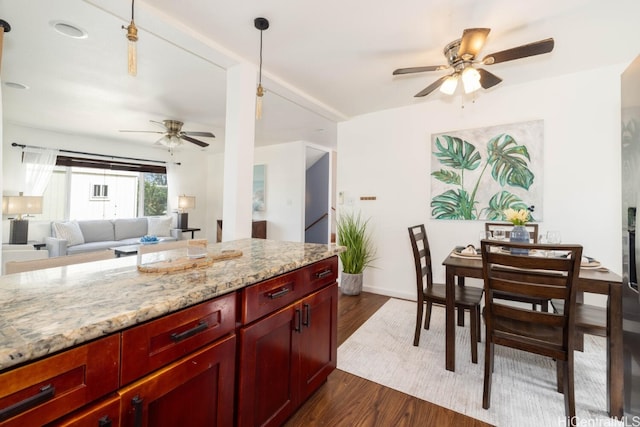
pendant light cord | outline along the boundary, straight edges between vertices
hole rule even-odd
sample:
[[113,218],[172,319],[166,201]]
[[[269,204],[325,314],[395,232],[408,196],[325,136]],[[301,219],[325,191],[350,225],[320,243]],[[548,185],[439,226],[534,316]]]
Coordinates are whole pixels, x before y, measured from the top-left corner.
[[262,67],[262,63],[263,43],[263,30],[260,30],[260,42],[259,61],[259,84],[261,84]]
[[132,0],[132,4],[131,11],[132,21],[134,21],[134,4],[135,0]]

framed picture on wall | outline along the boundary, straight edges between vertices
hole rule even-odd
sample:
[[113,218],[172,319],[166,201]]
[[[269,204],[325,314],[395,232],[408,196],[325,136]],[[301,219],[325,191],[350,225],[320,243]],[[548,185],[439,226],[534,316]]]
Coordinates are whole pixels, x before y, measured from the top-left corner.
[[264,164],[262,165],[254,165],[253,180],[253,201],[252,203],[254,212],[261,211],[265,211],[265,189],[266,169]]
[[510,208],[518,210],[530,209],[532,221],[540,221],[542,217],[542,191],[544,124],[542,120],[524,122],[433,134],[431,138],[431,216],[435,219],[462,220],[504,220],[504,210]]

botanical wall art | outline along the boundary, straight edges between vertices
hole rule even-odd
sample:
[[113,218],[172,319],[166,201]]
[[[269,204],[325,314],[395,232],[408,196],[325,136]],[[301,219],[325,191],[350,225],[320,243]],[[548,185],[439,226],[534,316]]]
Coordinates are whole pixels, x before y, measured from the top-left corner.
[[504,210],[508,208],[519,209],[532,209],[531,220],[538,221],[542,220],[543,144],[544,128],[542,120],[433,134],[431,142],[431,216],[436,219],[463,220],[504,220]]

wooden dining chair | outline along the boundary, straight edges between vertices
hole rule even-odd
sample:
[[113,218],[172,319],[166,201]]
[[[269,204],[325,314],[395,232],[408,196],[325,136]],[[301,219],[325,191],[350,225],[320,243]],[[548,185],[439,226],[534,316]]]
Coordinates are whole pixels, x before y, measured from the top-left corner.
[[97,251],[78,254],[32,260],[24,261],[10,261],[5,264],[5,269],[7,274],[18,273],[49,268],[65,266],[76,264],[115,258],[114,257],[114,250],[100,250],[102,251]]
[[[578,245],[548,245],[502,242],[482,240],[481,245],[485,299],[484,315],[486,327],[486,339],[483,396],[483,408],[489,409],[491,397],[491,380],[494,367],[494,348],[496,344],[549,357],[556,360],[558,388],[564,395],[565,410],[568,426],[575,419],[574,366],[575,313],[576,285],[580,270],[582,247]],[[495,292],[505,292],[532,297],[540,297],[562,301],[565,308],[562,313],[542,312],[531,309],[506,305],[495,298]],[[534,250],[549,250],[564,251],[568,253],[568,257],[544,257],[525,255],[512,255],[509,250],[513,247]]]
[[[536,297],[530,297],[518,296],[504,292],[496,292],[494,298],[526,303],[530,303],[535,310],[539,305],[542,312],[543,311],[548,311],[550,300]],[[511,230],[514,226],[510,223],[500,222],[485,222],[485,231],[489,231],[493,232],[497,229],[501,229],[505,230],[505,239],[509,239]],[[530,236],[530,241],[533,243],[538,243],[538,223],[527,223],[525,226],[529,232]]]
[[[446,284],[434,283],[432,277],[431,254],[424,224],[408,227],[413,253],[416,277],[417,295],[417,311],[414,341],[413,345],[418,347],[419,343],[424,307],[426,303],[426,315],[424,321],[424,329],[429,329],[432,305],[437,304],[445,305],[446,299]],[[455,307],[460,311],[469,310],[470,314],[471,354],[473,363],[477,363],[477,343],[481,340],[480,319],[480,305],[483,290],[476,287],[467,287],[455,286]]]
[[[592,335],[606,338],[608,336],[607,319],[607,309],[603,307],[586,304],[580,301],[575,304],[574,308],[575,316],[575,341],[574,350],[583,351],[584,347],[584,334]],[[559,313],[564,313],[564,302],[553,298],[551,302],[554,312]]]

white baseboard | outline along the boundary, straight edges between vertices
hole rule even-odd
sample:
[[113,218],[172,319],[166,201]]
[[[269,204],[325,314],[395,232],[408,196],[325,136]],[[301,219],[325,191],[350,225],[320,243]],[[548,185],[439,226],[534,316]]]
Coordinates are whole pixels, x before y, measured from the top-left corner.
[[410,293],[402,292],[392,289],[382,289],[374,287],[363,286],[363,291],[366,292],[387,296],[395,298],[413,301],[417,300],[415,293]]

